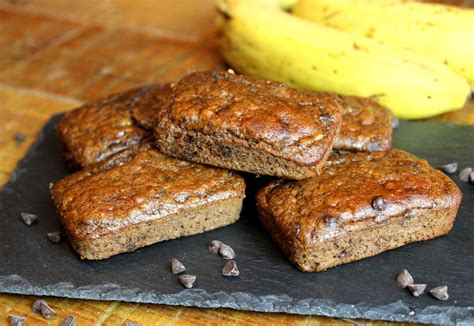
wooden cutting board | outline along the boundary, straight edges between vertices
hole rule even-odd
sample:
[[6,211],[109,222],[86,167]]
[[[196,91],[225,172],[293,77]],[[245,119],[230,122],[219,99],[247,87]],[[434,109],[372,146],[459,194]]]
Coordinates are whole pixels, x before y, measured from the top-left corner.
[[[46,120],[54,113],[71,109],[90,99],[146,83],[173,81],[186,72],[193,70],[215,69],[223,64],[215,48],[213,23],[214,5],[212,0],[159,0],[70,1],[58,0],[0,0],[0,121],[2,128],[0,135],[0,186],[6,182],[17,162],[24,154]],[[184,324],[218,324],[222,323],[241,324],[344,324],[352,322],[326,318],[243,312],[222,309],[212,310],[123,303],[47,298],[59,315],[49,324],[58,324],[62,317],[71,314],[76,316],[80,325],[98,324],[118,325],[129,319],[148,325],[163,323]],[[6,323],[6,315],[10,313],[28,316],[28,324],[48,324],[45,320],[32,313],[30,307],[34,297],[1,294],[0,299],[0,324]],[[440,120],[474,124],[474,106],[472,102],[463,110],[440,116]],[[450,1],[471,5],[473,1]],[[384,322],[372,322],[378,325]]]

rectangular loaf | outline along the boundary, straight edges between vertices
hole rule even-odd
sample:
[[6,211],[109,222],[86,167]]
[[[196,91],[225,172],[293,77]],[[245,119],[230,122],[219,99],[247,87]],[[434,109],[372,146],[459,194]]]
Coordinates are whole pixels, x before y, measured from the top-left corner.
[[154,124],[155,117],[166,101],[169,88],[169,85],[152,84],[109,96],[83,105],[77,109],[67,112],[57,125],[56,130],[61,142],[66,159],[70,166],[75,169],[79,169],[102,160],[133,145],[137,144],[147,138],[153,137],[150,131]]
[[392,150],[388,152],[345,154],[333,154],[323,172],[320,176],[299,181],[274,181],[260,190],[257,195],[257,203],[261,221],[284,253],[301,271],[316,272],[336,266],[372,256],[414,242],[426,240],[446,234],[451,230],[462,196],[461,192],[451,179],[439,171],[434,169],[425,161],[399,150]]
[[170,104],[160,113],[155,130],[156,146],[165,154],[190,161],[259,174],[277,176],[292,179],[303,179],[318,174],[330,152],[341,121],[341,109],[339,101],[335,95],[293,89],[283,84],[221,71],[192,73],[184,77],[172,87]]
[[230,224],[239,219],[246,185],[240,175],[221,169],[183,161],[163,155],[147,143],[133,146],[99,163],[94,164],[55,183],[51,190],[52,197],[56,205],[59,218],[73,247],[82,259],[104,259],[117,254],[132,251],[138,248],[166,240],[200,233]]

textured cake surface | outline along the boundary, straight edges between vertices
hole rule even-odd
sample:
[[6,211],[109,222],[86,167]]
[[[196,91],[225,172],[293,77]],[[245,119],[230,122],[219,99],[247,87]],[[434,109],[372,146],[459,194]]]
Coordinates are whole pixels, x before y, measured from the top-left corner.
[[369,99],[349,96],[340,96],[341,105],[343,109],[342,120],[340,131],[335,139],[333,148],[339,150],[366,151],[372,152],[375,151],[386,151],[391,149],[392,137],[392,114],[388,109]]
[[[179,160],[165,156],[147,144],[141,144],[132,147],[100,163],[88,167],[57,182],[52,189],[52,197],[56,204],[60,219],[73,245],[79,241],[83,243],[108,238],[113,245],[114,236],[123,232],[128,232],[133,226],[162,220],[165,226],[169,215],[179,219],[179,214],[228,200],[238,199],[240,206],[244,195],[245,185],[242,177],[229,171]],[[232,217],[234,221],[238,218],[240,207]],[[220,220],[214,220],[215,224],[220,226]],[[219,218],[226,221],[225,215]],[[143,230],[145,236],[147,231]]]
[[[388,152],[345,154],[333,154],[329,159],[326,167],[319,176],[299,181],[275,181],[260,190],[257,196],[257,202],[263,223],[286,254],[303,270],[321,270],[348,261],[343,259],[338,262],[336,257],[330,257],[335,260],[329,263],[324,261],[307,261],[311,255],[316,260],[324,256],[323,252],[333,251],[341,255],[345,245],[352,248],[354,252],[351,260],[360,259],[410,242],[423,240],[444,234],[450,230],[461,199],[461,193],[453,181],[441,172],[430,167],[428,163],[400,150],[392,150]],[[409,228],[394,243],[390,241],[390,233],[384,233],[384,227],[390,225],[391,221],[399,218],[401,223],[417,217],[422,216],[435,219],[431,222],[443,221],[440,225],[434,225],[424,231],[418,231],[412,236]],[[374,246],[378,248],[368,252],[356,251],[361,242],[357,242],[355,237],[363,239],[363,234],[378,229],[377,237],[364,244],[364,248]],[[326,247],[326,243],[336,244],[340,242],[336,249]],[[383,234],[387,235],[387,242],[377,242]],[[306,252],[306,261],[299,261],[301,252]],[[391,232],[404,226],[391,225]],[[378,205],[373,204],[377,197],[383,203]],[[414,225],[423,226],[423,218]]]
[[144,138],[151,137],[151,132],[147,131],[140,126],[140,121],[146,127],[154,120],[155,112],[159,110],[163,101],[151,101],[152,98],[166,97],[166,87],[155,84],[130,90],[126,92],[115,94],[103,99],[88,103],[72,111],[66,113],[62,120],[57,124],[57,131],[68,161],[74,167],[81,168],[101,160],[142,141]]
[[[168,108],[159,119],[155,132],[158,147],[165,153],[204,163],[219,165],[229,168],[244,169],[241,167],[232,165],[236,158],[231,156],[236,147],[247,150],[248,157],[239,152],[241,159],[251,161],[253,153],[258,152],[273,158],[286,160],[301,166],[315,169],[319,168],[330,151],[341,121],[341,108],[336,97],[332,95],[292,89],[280,83],[261,80],[253,77],[237,75],[226,72],[202,72],[186,75],[172,88],[172,99]],[[201,149],[211,146],[220,146],[220,150],[210,151],[203,156]],[[194,149],[185,153],[186,143]],[[262,171],[266,168],[258,164]],[[263,172],[253,171],[251,166],[249,172]],[[233,159],[226,160],[226,156]]]

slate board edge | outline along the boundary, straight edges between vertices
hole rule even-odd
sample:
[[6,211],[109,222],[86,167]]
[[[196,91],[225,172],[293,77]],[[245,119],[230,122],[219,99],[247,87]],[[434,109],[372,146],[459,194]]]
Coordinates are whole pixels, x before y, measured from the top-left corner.
[[325,299],[305,299],[294,302],[288,295],[274,295],[256,296],[246,293],[227,293],[223,291],[216,293],[209,293],[202,289],[191,289],[172,294],[156,294],[152,292],[144,292],[137,288],[124,288],[117,284],[105,284],[77,288],[71,283],[65,282],[43,287],[36,287],[16,274],[8,276],[0,276],[0,292],[29,295],[65,297],[69,298],[112,301],[114,300],[131,302],[161,304],[177,306],[190,306],[204,308],[228,308],[236,310],[264,312],[277,312],[304,315],[315,315],[342,318],[360,318],[378,320],[412,322],[431,324],[464,323],[469,324],[474,323],[474,307],[439,306],[435,307],[431,306],[410,316],[411,308],[401,300],[389,305],[368,308],[362,304],[358,304],[356,309],[355,305],[345,304],[335,304]]

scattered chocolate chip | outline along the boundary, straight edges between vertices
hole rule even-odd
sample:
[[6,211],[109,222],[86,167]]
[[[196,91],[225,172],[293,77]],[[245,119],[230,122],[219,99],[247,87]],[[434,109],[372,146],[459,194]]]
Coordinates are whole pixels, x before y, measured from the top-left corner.
[[234,277],[239,275],[239,270],[235,261],[231,260],[225,264],[225,265],[222,270],[222,275],[228,277]]
[[393,129],[395,129],[399,127],[399,119],[396,117],[392,117],[392,122],[391,120],[392,128]]
[[427,285],[425,284],[410,284],[407,286],[409,290],[412,294],[413,296],[417,297],[424,293],[424,289],[425,290]]
[[444,301],[449,299],[448,288],[445,284],[444,286],[439,286],[434,288],[429,291],[431,295],[435,298],[439,300],[443,300]]
[[25,224],[29,226],[34,223],[37,219],[37,215],[28,213],[20,212],[21,218]]
[[141,326],[141,324],[137,322],[128,320],[125,321],[125,326]]
[[235,258],[235,253],[233,249],[229,246],[225,244],[222,244],[219,249],[219,254],[225,259],[231,259]]
[[42,300],[36,300],[33,304],[32,306],[32,310],[34,313],[41,314],[44,318],[49,319],[55,314],[55,311],[48,305],[46,301]]
[[60,326],[75,326],[77,325],[77,321],[74,316],[70,315],[69,315],[61,322]]
[[413,284],[414,284],[414,280],[410,273],[405,269],[403,269],[397,277],[397,280],[396,278],[398,285],[402,288],[406,288],[408,285]]
[[185,271],[186,269],[184,265],[178,260],[174,258],[173,257],[171,261],[171,265],[172,273],[174,274],[178,274]]
[[382,211],[386,209],[387,207],[387,203],[385,199],[381,196],[378,196],[374,198],[372,202],[372,206],[375,210],[380,211]]
[[452,162],[454,163],[445,164],[447,165],[443,165],[439,168],[444,172],[450,174],[452,174],[456,172],[458,168],[458,163],[456,162]]
[[182,275],[180,275],[179,278],[180,281],[185,288],[192,288],[196,279],[196,275],[186,274]]
[[57,244],[61,242],[63,237],[63,233],[59,231],[55,231],[57,232],[51,232],[47,233],[47,236],[50,241]]
[[224,244],[222,242],[217,240],[214,240],[210,242],[208,246],[208,250],[212,253],[217,255],[219,251],[220,247]]
[[26,318],[27,317],[15,315],[8,315],[8,319],[11,326],[21,326],[25,322]]
[[26,136],[23,133],[19,132],[14,135],[14,140],[18,143],[22,143],[26,140]]
[[460,171],[459,176],[460,181],[464,182],[468,182],[469,181],[469,177],[472,172],[473,172],[471,167],[467,167]]

